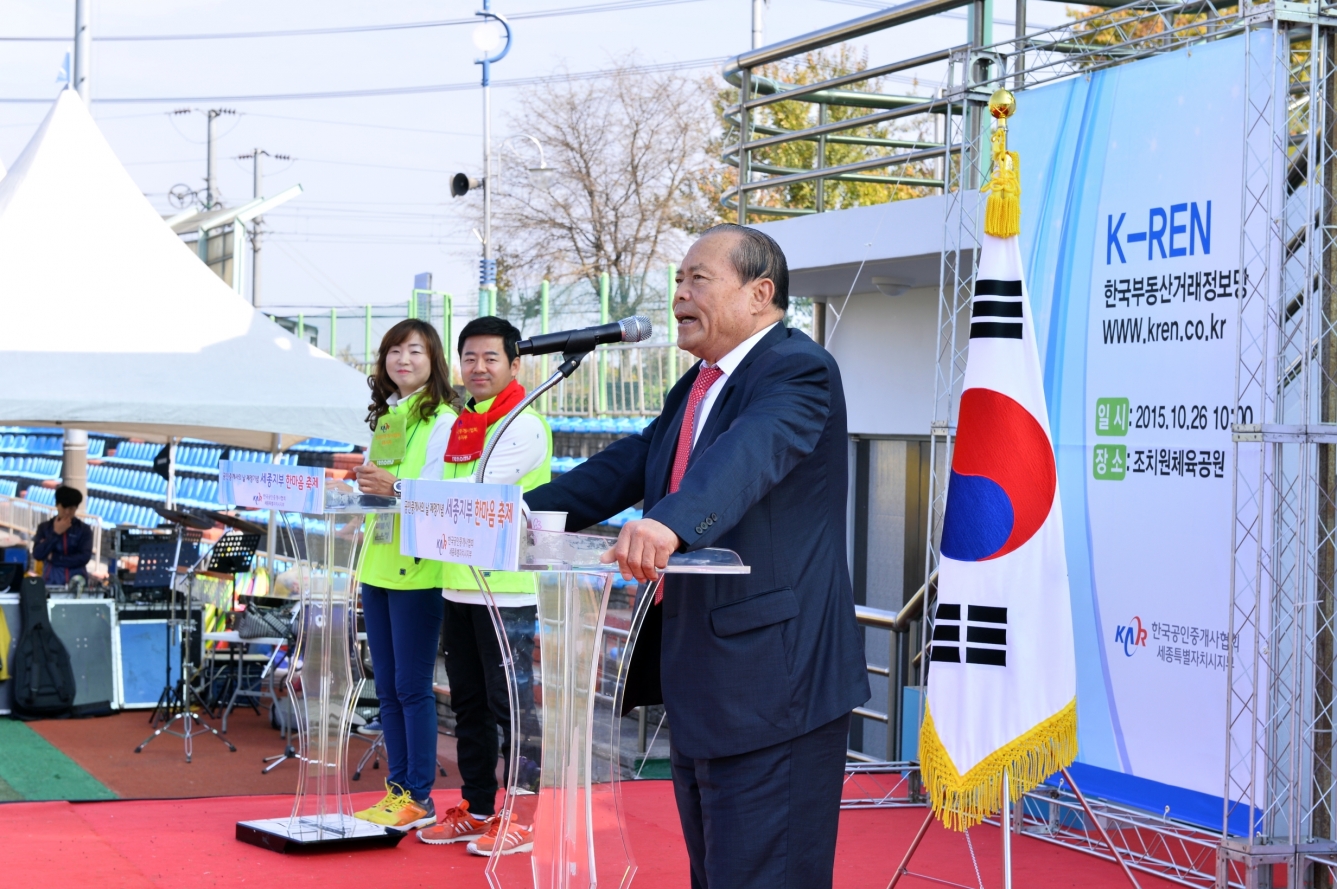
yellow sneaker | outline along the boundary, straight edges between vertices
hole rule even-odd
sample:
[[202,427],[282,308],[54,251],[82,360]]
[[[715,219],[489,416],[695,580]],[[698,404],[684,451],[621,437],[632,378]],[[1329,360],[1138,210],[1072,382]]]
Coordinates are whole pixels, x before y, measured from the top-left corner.
[[366,821],[373,822],[375,815],[391,806],[405,792],[396,785],[386,782],[386,795],[372,806],[354,813],[354,817]]
[[435,823],[436,819],[433,801],[429,798],[423,801],[415,801],[409,792],[395,785],[387,783],[387,794],[383,799],[371,807],[354,813],[354,817],[397,831],[404,832],[417,828],[427,827]]

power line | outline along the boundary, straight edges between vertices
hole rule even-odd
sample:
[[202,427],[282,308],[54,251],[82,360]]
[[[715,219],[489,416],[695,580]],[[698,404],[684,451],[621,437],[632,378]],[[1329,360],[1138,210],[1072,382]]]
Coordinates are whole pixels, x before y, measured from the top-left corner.
[[[263,31],[149,35],[95,35],[92,40],[102,42],[141,42],[206,40],[317,36],[446,27],[480,23],[480,18],[476,17],[429,21],[305,29],[291,29]],[[507,14],[508,20],[513,21],[645,8],[697,2],[702,0],[616,0],[616,2]],[[0,36],[0,42],[71,42],[72,38],[68,36]]]
[[337,297],[341,296],[345,299],[344,306],[350,305],[355,298],[335,280],[321,270],[317,264],[313,263],[294,246],[290,250],[281,243],[276,243],[280,250],[291,258],[305,273],[330,294]]
[[349,121],[341,121],[259,113],[247,112],[247,116],[267,119],[293,121],[341,126],[359,127],[425,134],[479,138],[481,134],[452,131],[448,131]]
[[408,167],[404,166],[372,163],[315,159],[302,156],[293,158],[294,161],[330,165],[351,166],[368,168],[394,170],[407,172],[426,173],[452,175],[458,171],[424,168]]
[[[299,93],[240,95],[199,97],[95,97],[91,100],[97,104],[196,103],[330,99],[437,93],[478,89],[478,81],[419,86]],[[616,72],[607,68],[593,71],[497,80],[492,80],[492,87],[532,86],[552,82],[571,82],[605,78]],[[712,67],[729,60],[732,56],[716,57],[650,65],[628,67],[619,70],[644,74]],[[43,103],[49,105],[51,98],[0,98],[0,104]]]
[[444,201],[399,201],[395,200],[377,201],[331,200],[316,199],[303,197],[301,207],[313,204],[338,205],[365,205],[382,206],[386,205],[401,206],[446,206],[448,202]]
[[444,213],[430,213],[406,211],[378,210],[361,210],[345,208],[308,208],[301,211],[285,209],[268,213],[266,218],[288,218],[306,221],[316,221],[344,219],[390,221],[403,220],[422,220],[431,221],[440,220]]
[[271,232],[266,234],[271,243],[280,244],[304,243],[319,244],[349,244],[371,246],[465,246],[470,242],[460,239],[433,238],[405,235],[399,236],[382,233],[330,233],[328,237],[315,233],[295,233]]
[[[825,2],[878,10],[883,10],[891,8],[893,4],[876,0],[825,0]],[[938,12],[937,17],[961,20],[969,20],[968,14],[956,11]],[[1034,31],[1047,30],[1055,26],[1028,23],[1028,31]],[[995,17],[992,22],[996,25],[1015,26],[1014,21]]]
[[[147,112],[141,113],[107,116],[99,116],[95,118],[97,122],[133,119],[159,116],[162,112]],[[41,123],[41,118],[28,122],[12,123],[0,124],[0,128],[35,127]]]
[[[303,156],[281,159],[290,159],[295,162],[299,161],[307,163],[361,167],[409,172],[452,175],[457,171],[426,168],[419,168],[394,165],[332,160],[315,159]],[[122,166],[151,165],[162,165],[183,163],[198,163],[198,157],[189,159],[171,159],[123,162]]]

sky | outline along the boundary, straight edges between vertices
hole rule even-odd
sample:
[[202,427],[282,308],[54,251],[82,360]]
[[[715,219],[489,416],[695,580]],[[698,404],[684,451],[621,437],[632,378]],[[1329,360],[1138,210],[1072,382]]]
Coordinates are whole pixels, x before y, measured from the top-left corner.
[[[270,195],[299,182],[304,193],[267,217],[261,288],[261,307],[349,308],[404,303],[419,272],[432,272],[434,288],[456,294],[457,310],[476,299],[479,243],[471,233],[474,195],[451,199],[448,179],[458,171],[478,172],[482,163],[482,101],[470,24],[301,36],[94,42],[90,72],[94,117],[127,170],[160,213],[175,212],[168,193],[177,185],[204,191],[207,107],[231,109],[217,124],[217,180],[224,205],[235,206],[252,197],[252,162],[237,158],[257,148],[292,160],[265,159],[264,192]],[[493,68],[493,147],[525,130],[513,116],[523,85],[505,85],[507,80],[551,76],[558,72],[596,72],[625,57],[647,65],[673,64],[705,77],[719,70],[718,60],[750,49],[752,0],[658,0],[629,8],[515,20],[511,53]],[[468,19],[481,5],[475,0],[353,2],[339,0],[91,0],[94,39],[130,35],[189,35],[378,25]],[[75,0],[0,0],[0,160],[8,167],[18,157],[60,88],[61,67],[72,45]],[[858,40],[873,66],[965,42],[964,9]],[[885,5],[874,0],[769,0],[764,42],[782,40],[867,14]],[[604,5],[617,0],[493,0],[492,9],[507,15]],[[255,99],[261,95],[370,90],[451,84],[452,89],[392,95]],[[1064,22],[1064,6],[1034,2],[1028,18],[1033,26]],[[531,144],[517,139],[505,162],[535,165]],[[1012,31],[1010,6],[1000,8],[994,23],[999,40]]]

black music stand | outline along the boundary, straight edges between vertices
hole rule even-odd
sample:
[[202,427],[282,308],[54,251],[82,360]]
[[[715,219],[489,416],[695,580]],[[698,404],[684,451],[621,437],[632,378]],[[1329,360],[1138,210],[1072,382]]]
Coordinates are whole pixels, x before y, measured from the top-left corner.
[[[192,528],[197,542],[200,530],[212,529],[214,522],[185,512],[155,507],[155,511],[178,526],[170,564],[157,550],[164,544],[145,544],[140,551],[140,572],[147,568],[150,572],[140,584],[137,570],[135,589],[149,588],[165,579],[170,598],[170,617],[167,623],[168,642],[167,651],[166,682],[150,721],[155,723],[161,718],[162,722],[133,752],[139,753],[156,738],[165,733],[183,738],[187,764],[192,761],[194,735],[208,732],[226,745],[232,753],[237,748],[195,712],[196,706],[210,712],[191,684],[188,670],[191,623],[191,592],[193,581],[187,585],[185,620],[176,618],[178,589],[177,570],[182,563],[183,545]],[[171,674],[171,634],[174,627],[179,627],[179,675],[174,683]],[[191,574],[198,566],[202,558],[191,558]],[[183,721],[180,731],[171,728],[177,720]],[[198,543],[192,543],[192,553],[198,551]]]
[[215,573],[234,575],[249,572],[253,566],[255,555],[259,545],[261,534],[248,534],[237,531],[228,531],[214,545],[210,553],[210,560],[206,570]]

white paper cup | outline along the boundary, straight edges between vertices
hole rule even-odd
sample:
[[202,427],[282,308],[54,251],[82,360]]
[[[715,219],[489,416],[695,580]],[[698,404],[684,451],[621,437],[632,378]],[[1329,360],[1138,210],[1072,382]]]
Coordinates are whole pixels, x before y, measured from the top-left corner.
[[552,511],[529,511],[531,529],[538,531],[548,531],[565,532],[566,526],[567,513]]

